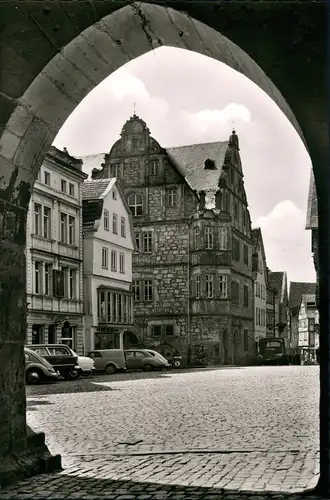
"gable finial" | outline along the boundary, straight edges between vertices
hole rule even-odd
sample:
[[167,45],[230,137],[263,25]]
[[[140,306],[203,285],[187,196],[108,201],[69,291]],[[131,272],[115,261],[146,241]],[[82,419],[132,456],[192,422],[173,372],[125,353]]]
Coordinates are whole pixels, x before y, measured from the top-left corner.
[[133,116],[136,116],[136,104],[134,101],[133,108]]

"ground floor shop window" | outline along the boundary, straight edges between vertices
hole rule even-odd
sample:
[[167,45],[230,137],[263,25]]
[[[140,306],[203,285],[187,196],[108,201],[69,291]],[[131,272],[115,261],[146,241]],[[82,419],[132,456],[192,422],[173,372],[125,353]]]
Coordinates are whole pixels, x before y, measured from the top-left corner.
[[151,336],[156,337],[169,336],[173,336],[174,334],[174,325],[172,324],[168,325],[151,325]]
[[44,325],[41,325],[35,324],[33,325],[32,326],[32,344],[39,344],[43,343]]
[[61,343],[66,345],[70,347],[70,348],[74,350],[76,342],[75,343],[76,333],[76,326],[75,326],[68,324],[64,324],[62,328],[61,339]]

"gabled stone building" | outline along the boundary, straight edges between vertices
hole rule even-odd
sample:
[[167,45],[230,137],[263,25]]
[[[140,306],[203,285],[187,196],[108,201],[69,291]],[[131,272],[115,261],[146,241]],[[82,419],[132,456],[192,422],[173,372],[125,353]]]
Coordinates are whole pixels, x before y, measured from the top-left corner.
[[[133,216],[137,251],[133,257],[133,283],[135,324],[138,328],[141,344],[153,347],[166,355],[177,352],[183,356],[186,362],[198,362],[205,356],[210,363],[239,364],[248,362],[254,355],[252,252],[251,223],[244,186],[238,139],[234,130],[228,142],[219,142],[164,149],[151,135],[144,121],[135,115],[124,124],[120,138],[104,157],[101,170],[94,167],[91,178],[119,177],[129,206]],[[93,165],[97,167],[97,159],[93,156]]]

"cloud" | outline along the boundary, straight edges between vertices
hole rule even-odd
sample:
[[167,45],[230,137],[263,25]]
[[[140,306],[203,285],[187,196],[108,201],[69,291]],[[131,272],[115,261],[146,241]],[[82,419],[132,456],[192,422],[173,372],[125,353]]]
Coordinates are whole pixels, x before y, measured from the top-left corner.
[[59,148],[67,147],[71,154],[80,156],[107,152],[119,136],[121,128],[133,113],[134,105],[138,115],[145,120],[148,125],[152,122],[156,126],[162,124],[166,118],[169,111],[169,104],[164,100],[150,95],[144,83],[138,78],[130,74],[124,69],[120,69],[104,80],[87,95],[65,122],[54,141],[54,145]]
[[119,101],[126,97],[131,96],[137,96],[140,98],[150,98],[150,96],[146,89],[145,84],[141,80],[125,71],[117,71],[113,75],[104,82],[108,88]]
[[291,200],[283,200],[277,204],[268,215],[259,217],[256,221],[256,227],[260,227],[262,231],[268,267],[274,271],[289,271],[289,280],[294,281],[302,281],[302,272],[305,280],[315,281],[315,271],[313,265],[311,253],[310,232],[305,230],[306,215]]
[[222,109],[204,109],[194,113],[191,113],[187,111],[182,111],[181,114],[182,118],[188,122],[194,128],[200,133],[205,133],[211,128],[225,125],[236,120],[247,122],[251,122],[251,114],[248,108],[242,104],[234,103],[230,103]]

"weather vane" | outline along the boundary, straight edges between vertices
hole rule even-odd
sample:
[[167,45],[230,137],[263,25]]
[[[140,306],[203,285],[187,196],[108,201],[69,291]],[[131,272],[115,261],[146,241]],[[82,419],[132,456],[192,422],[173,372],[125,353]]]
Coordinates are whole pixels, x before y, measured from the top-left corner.
[[135,116],[136,107],[136,103],[134,103],[134,114]]

